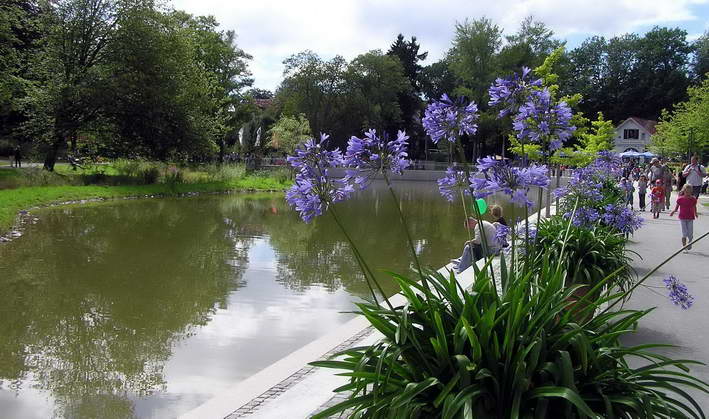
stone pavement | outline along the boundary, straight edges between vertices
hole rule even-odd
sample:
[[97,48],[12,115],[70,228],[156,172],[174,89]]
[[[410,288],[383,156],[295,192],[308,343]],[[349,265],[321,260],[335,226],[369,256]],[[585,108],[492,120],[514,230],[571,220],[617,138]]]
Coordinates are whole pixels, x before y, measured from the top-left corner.
[[[636,309],[658,307],[641,320],[637,331],[623,340],[626,345],[635,345],[649,343],[675,344],[677,348],[665,349],[659,352],[677,359],[688,359],[709,363],[709,236],[693,246],[691,250],[681,253],[654,273],[645,283],[648,287],[641,286],[637,289],[625,307]],[[638,253],[634,258],[633,265],[639,276],[643,276],[668,257],[681,248],[681,230],[677,215],[670,217],[669,211],[662,212],[659,219],[653,219],[649,212],[639,212],[645,217],[645,225],[632,236],[628,249]],[[692,307],[686,311],[672,304],[667,297],[667,292],[662,281],[668,275],[673,275],[686,285],[695,299]],[[696,238],[709,231],[709,208],[701,203],[709,203],[709,198],[705,195],[700,198],[698,208],[699,218],[694,221],[694,237]],[[705,410],[709,413],[709,395],[690,389],[688,390]],[[691,369],[691,374],[709,383],[709,366],[696,366]],[[671,201],[674,207],[676,194],[674,194]]]

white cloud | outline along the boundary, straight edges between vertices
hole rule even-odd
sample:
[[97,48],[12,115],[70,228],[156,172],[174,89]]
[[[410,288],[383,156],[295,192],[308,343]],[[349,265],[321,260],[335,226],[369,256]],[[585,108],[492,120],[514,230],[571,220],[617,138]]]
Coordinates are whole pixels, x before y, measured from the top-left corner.
[[679,25],[698,20],[695,10],[697,5],[708,4],[709,0],[499,0],[492,2],[461,0],[434,1],[412,0],[232,0],[174,0],[174,7],[195,14],[210,14],[215,16],[224,29],[235,29],[239,37],[239,45],[255,57],[251,65],[258,87],[273,89],[281,80],[283,58],[309,48],[327,59],[339,53],[348,59],[371,49],[387,49],[398,33],[417,36],[424,51],[429,51],[430,62],[441,57],[449,47],[455,22],[465,19],[486,16],[509,32],[513,32],[524,17],[530,15],[546,23],[561,37],[597,34],[605,36],[636,31],[655,24]]

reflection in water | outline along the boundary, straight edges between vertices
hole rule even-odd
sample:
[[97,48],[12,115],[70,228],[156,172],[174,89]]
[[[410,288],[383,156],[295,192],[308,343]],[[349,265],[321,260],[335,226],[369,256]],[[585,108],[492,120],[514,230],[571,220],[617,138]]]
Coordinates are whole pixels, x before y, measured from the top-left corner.
[[[277,194],[242,194],[181,199],[117,201],[94,205],[43,210],[38,224],[30,226],[24,237],[0,248],[0,409],[7,417],[174,417],[325,333],[352,317],[340,312],[352,309],[352,302],[368,294],[351,251],[329,216],[307,225],[301,222]],[[381,189],[374,188],[338,207],[373,269],[407,272],[412,264],[394,208]],[[462,209],[444,202],[428,184],[401,184],[397,186],[423,263],[437,268],[456,254],[466,236],[462,226]],[[387,292],[394,292],[394,284],[381,274]]]

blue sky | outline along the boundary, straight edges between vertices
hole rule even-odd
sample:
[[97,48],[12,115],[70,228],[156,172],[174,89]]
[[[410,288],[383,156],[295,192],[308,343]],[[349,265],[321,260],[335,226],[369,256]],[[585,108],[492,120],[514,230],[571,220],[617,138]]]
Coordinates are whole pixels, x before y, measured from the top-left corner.
[[254,57],[250,65],[257,87],[273,90],[281,81],[283,68],[282,61],[292,54],[309,49],[326,59],[338,54],[351,59],[364,52],[374,49],[386,50],[398,33],[417,36],[423,51],[429,51],[428,64],[441,58],[450,46],[455,23],[466,18],[488,17],[509,33],[514,33],[523,18],[530,15],[544,22],[555,31],[557,37],[568,41],[568,46],[572,48],[589,36],[595,35],[610,36],[631,32],[642,33],[656,25],[684,28],[693,40],[709,29],[709,0],[497,0],[493,2],[470,0],[425,1],[421,0],[173,0],[173,6],[193,14],[214,15],[225,30],[236,30],[239,46]]

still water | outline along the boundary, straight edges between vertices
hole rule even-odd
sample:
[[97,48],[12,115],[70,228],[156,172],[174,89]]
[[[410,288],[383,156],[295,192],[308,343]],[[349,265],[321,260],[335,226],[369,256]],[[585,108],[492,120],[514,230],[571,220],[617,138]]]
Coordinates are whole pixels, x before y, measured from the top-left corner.
[[[0,247],[0,416],[17,419],[58,417],[81,418],[161,418],[178,416],[350,319],[353,304],[368,293],[348,244],[328,215],[305,225],[286,205],[281,194],[234,194],[175,199],[125,200],[36,211],[39,221],[28,227],[23,237]],[[372,268],[407,273],[413,264],[392,202],[382,187],[374,187],[337,207]],[[464,239],[462,207],[444,202],[430,183],[401,183],[397,187],[423,265],[438,268],[458,254]],[[381,274],[386,292],[393,293],[396,287]]]

